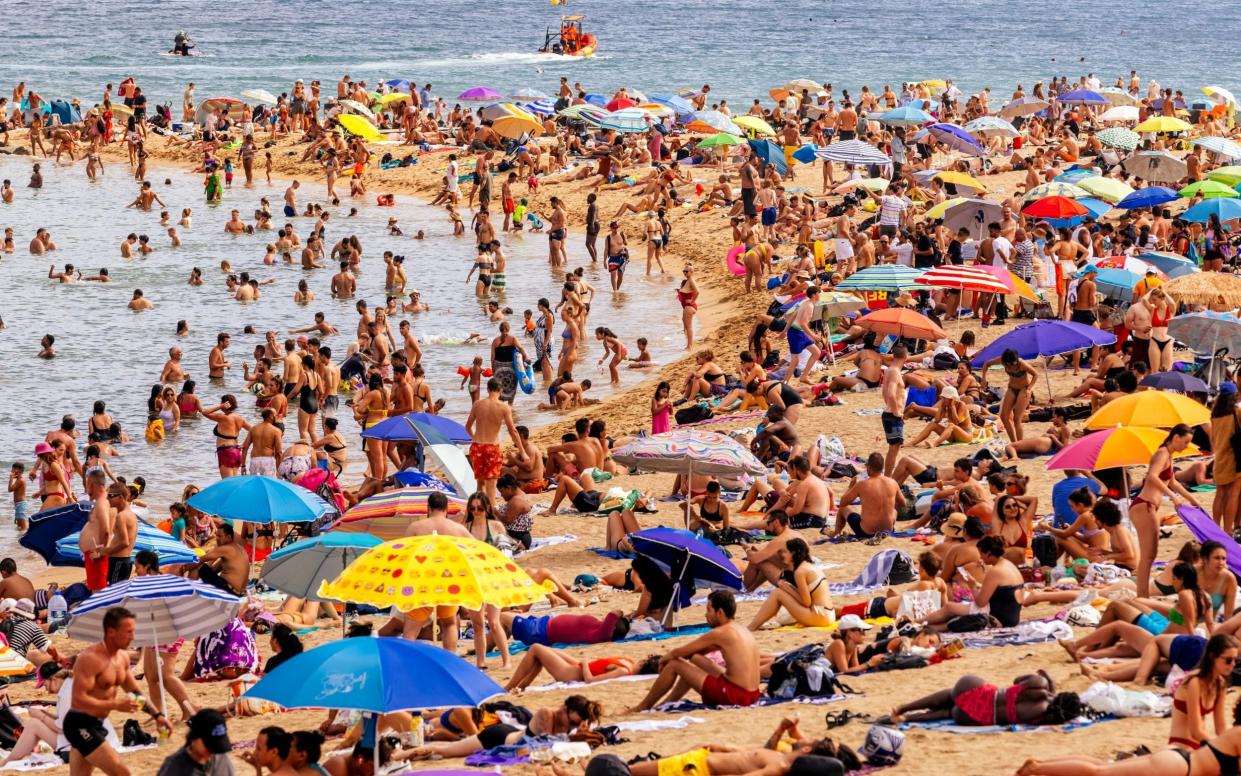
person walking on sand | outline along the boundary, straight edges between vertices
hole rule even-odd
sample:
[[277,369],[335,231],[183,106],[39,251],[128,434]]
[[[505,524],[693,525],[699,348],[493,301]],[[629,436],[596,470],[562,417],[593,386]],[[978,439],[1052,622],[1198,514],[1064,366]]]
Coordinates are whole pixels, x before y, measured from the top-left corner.
[[487,396],[473,403],[465,426],[472,439],[469,455],[474,475],[480,487],[492,501],[496,495],[496,482],[500,476],[503,459],[499,442],[501,428],[506,429],[511,440],[518,450],[518,461],[525,461],[525,454],[513,418],[512,407],[500,398],[501,385],[499,380],[492,376],[486,384]]
[[908,352],[903,344],[897,343],[890,351],[891,360],[883,375],[882,392],[884,407],[881,420],[888,448],[883,468],[884,475],[890,475],[894,469],[901,448],[904,443],[904,413],[906,389],[902,371]]

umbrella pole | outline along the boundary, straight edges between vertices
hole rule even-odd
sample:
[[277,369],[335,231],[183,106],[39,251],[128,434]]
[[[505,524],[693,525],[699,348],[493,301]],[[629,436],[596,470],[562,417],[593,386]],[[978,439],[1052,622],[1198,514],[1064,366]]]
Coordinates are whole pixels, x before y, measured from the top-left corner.
[[168,709],[166,705],[166,694],[162,670],[163,660],[156,642],[157,631],[155,624],[155,616],[153,611],[149,613],[152,632],[153,649],[155,657],[155,662],[158,675],[158,680],[160,695],[160,710],[164,712],[166,719],[168,715]]

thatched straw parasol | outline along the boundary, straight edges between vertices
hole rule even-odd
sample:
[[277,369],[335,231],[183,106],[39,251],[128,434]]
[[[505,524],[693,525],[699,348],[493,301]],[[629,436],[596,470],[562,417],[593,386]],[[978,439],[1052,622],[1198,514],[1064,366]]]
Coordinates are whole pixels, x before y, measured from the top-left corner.
[[1231,308],[1241,307],[1241,277],[1221,272],[1200,272],[1181,276],[1170,281],[1162,286],[1165,292],[1172,296],[1177,302]]

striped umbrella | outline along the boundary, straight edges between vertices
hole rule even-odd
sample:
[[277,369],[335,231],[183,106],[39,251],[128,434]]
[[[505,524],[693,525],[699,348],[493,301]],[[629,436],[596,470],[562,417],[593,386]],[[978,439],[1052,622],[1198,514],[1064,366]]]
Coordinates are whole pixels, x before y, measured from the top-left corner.
[[1167,275],[1156,266],[1142,259],[1123,255],[1116,255],[1097,260],[1093,263],[1100,268],[1110,268],[1121,269],[1142,275],[1149,271],[1153,271],[1163,280],[1168,280]]
[[675,430],[638,439],[613,452],[613,458],[620,463],[648,471],[683,473],[695,472],[702,475],[736,476],[744,474],[761,475],[766,473],[766,467],[746,448],[730,437],[719,433],[694,429],[675,429]]
[[1050,107],[1050,103],[1042,99],[1030,96],[1026,96],[1012,101],[1003,106],[999,114],[1002,118],[1009,119],[1036,114]]
[[923,274],[922,270],[895,264],[885,264],[866,268],[851,275],[834,288],[841,291],[856,290],[866,290],[885,291],[895,293],[921,288],[917,280]]
[[237,614],[242,601],[239,597],[199,581],[170,575],[153,575],[134,578],[111,585],[95,594],[72,610],[68,631],[70,638],[93,642],[101,641],[103,637],[103,619],[109,609],[120,606],[128,609],[136,615],[138,623],[133,644],[142,647],[171,643],[181,637],[194,638],[221,628]]
[[1127,151],[1132,151],[1137,147],[1140,141],[1140,137],[1135,131],[1120,127],[1110,127],[1097,132],[1096,137],[1102,144]]
[[554,100],[547,99],[534,101],[525,104],[525,109],[530,112],[539,115],[546,116],[555,114]]
[[1222,137],[1210,136],[1192,140],[1191,143],[1208,151],[1231,160],[1241,160],[1241,145],[1230,139]]
[[891,163],[891,159],[885,154],[874,146],[859,140],[847,140],[820,147],[816,150],[815,155],[821,159],[852,165],[883,165]]
[[991,293],[1007,294],[1013,290],[992,274],[978,267],[968,266],[943,265],[929,270],[919,278],[917,282],[925,285]]
[[972,135],[987,137],[998,136],[1008,138],[1015,138],[1020,136],[1020,132],[1008,121],[996,116],[984,116],[973,120],[964,125],[963,129]]
[[1052,182],[1037,186],[1027,192],[1023,197],[1023,202],[1031,202],[1051,196],[1059,196],[1070,198],[1088,197],[1090,193],[1074,184],[1059,182]]
[[[198,557],[191,549],[164,532],[139,520],[137,526],[137,534],[131,557],[141,550],[151,550],[159,556],[160,565],[197,562]],[[81,561],[82,555],[79,543],[80,532],[76,532],[56,541],[57,553]]]
[[35,666],[6,645],[0,647],[0,676],[27,676],[35,670]]
[[1155,266],[1165,273],[1174,278],[1186,273],[1187,270],[1191,272],[1198,269],[1192,260],[1180,254],[1162,251],[1146,251],[1136,257]]
[[427,516],[427,499],[436,492],[448,497],[448,514],[456,514],[464,511],[466,501],[459,497],[434,488],[420,487],[405,487],[371,496],[348,510],[339,522],[353,522],[380,517],[400,516],[406,518]]
[[632,134],[646,131],[653,124],[650,114],[638,107],[625,108],[596,117],[592,116],[584,117],[587,122],[603,128],[626,134]]
[[607,111],[600,107],[588,104],[579,104],[577,105],[571,105],[559,111],[557,115],[566,118],[580,120],[596,119],[607,114]]
[[[696,111],[688,127],[693,131],[724,132],[740,136],[746,133],[735,124],[729,116],[717,110]],[[706,127],[705,131],[699,127]]]

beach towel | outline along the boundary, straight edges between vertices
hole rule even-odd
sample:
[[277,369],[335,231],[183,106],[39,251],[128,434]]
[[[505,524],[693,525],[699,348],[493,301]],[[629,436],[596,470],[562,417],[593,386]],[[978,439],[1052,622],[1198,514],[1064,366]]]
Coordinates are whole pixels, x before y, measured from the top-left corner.
[[[65,764],[58,755],[50,753],[34,753],[24,759],[5,765],[3,770],[31,771],[51,769],[57,767],[65,767]],[[148,745],[126,746],[117,747],[116,751],[121,754],[156,748],[158,744],[153,743]]]
[[617,560],[630,560],[636,557],[636,555],[616,550],[611,550],[599,547],[590,547],[589,551],[602,557]]
[[[850,583],[833,583],[828,586],[832,595],[862,595],[896,584],[903,584],[913,580],[913,561],[907,553],[896,549],[885,549],[874,555],[859,575]],[[893,567],[898,564],[898,558],[903,566],[902,573],[898,574],[899,579],[893,579]]]
[[[810,630],[833,632],[838,629],[838,623],[833,623],[826,626],[807,626],[799,624],[793,624],[781,626],[774,630],[781,631]],[[881,617],[877,618],[868,618],[863,621],[875,627],[881,627],[892,624],[895,621],[889,617]]]
[[619,732],[651,732],[661,730],[686,728],[693,724],[701,724],[705,722],[703,718],[686,715],[675,719],[661,719],[624,721],[614,724]]
[[[787,699],[763,695],[751,708],[762,707],[790,703],[821,705],[843,701],[851,697],[843,694],[822,696],[800,696]],[[735,709],[744,708],[737,706],[709,706],[700,702],[687,700],[666,703],[644,713],[665,713]]]
[[[832,544],[864,541],[872,541],[875,537],[862,538],[848,533],[839,536],[822,538],[815,541],[814,544],[832,543]],[[912,538],[917,536],[917,530],[913,529],[899,529],[891,531],[885,533],[886,538]]]
[[[705,624],[688,625],[671,628],[660,632],[631,636],[612,643],[620,643],[663,640],[686,636],[696,636],[707,632],[712,628]],[[510,654],[518,654],[527,650],[529,646],[522,642],[510,639]],[[576,646],[593,646],[586,644],[558,644],[549,645],[557,649]],[[499,657],[499,652],[494,650],[488,653],[488,657]]]
[[1056,619],[1027,621],[1010,628],[999,628],[962,634],[962,642],[966,648],[979,648],[1033,644],[1062,639],[1070,639],[1074,638],[1072,628],[1065,622]]
[[531,547],[520,554],[530,553],[543,548],[577,541],[578,537],[573,534],[566,534],[562,535],[535,538],[532,543]]
[[1098,723],[1118,719],[1114,716],[1109,715],[1096,718],[1081,717],[1062,725],[1034,725],[1024,724],[977,726],[959,725],[950,720],[940,720],[920,722],[905,722],[900,725],[900,729],[918,728],[956,734],[990,734],[1010,732],[1067,732],[1091,726]]
[[1241,546],[1221,528],[1214,521],[1210,515],[1201,508],[1185,505],[1176,510],[1178,515],[1199,542],[1211,540],[1220,542],[1226,548],[1228,568],[1235,574],[1241,574]]

